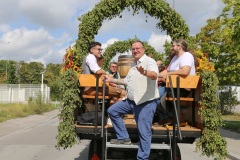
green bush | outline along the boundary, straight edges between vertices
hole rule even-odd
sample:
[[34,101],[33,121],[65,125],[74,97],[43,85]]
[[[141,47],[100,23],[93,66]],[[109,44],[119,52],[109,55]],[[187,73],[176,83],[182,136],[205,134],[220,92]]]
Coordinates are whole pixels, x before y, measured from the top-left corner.
[[28,103],[28,107],[32,109],[30,110],[35,114],[43,114],[41,113],[46,112],[50,110],[54,109],[54,106],[47,102],[48,103],[44,103],[43,98],[41,94],[40,93],[37,97],[37,98],[34,99],[32,98],[33,97],[29,98]]

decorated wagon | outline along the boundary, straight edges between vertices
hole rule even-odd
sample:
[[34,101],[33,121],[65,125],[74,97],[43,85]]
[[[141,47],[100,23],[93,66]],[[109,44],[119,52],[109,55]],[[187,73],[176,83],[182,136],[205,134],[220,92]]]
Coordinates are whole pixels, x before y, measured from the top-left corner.
[[[59,133],[57,137],[58,141],[57,148],[61,147],[65,148],[73,146],[76,142],[76,136],[80,139],[87,139],[91,140],[89,147],[88,159],[91,160],[99,159],[103,160],[108,159],[135,159],[138,146],[138,134],[136,125],[133,115],[125,115],[123,118],[133,144],[129,145],[114,145],[109,143],[110,139],[115,138],[115,132],[111,124],[106,122],[107,117],[106,110],[110,106],[109,97],[104,91],[102,96],[97,94],[100,88],[107,89],[109,84],[102,80],[99,75],[87,74],[81,74],[81,65],[83,60],[87,53],[87,46],[89,42],[94,41],[94,36],[101,26],[101,22],[105,19],[110,19],[120,14],[125,7],[132,7],[135,13],[140,9],[142,9],[151,16],[158,18],[161,21],[156,25],[166,31],[172,39],[179,38],[188,38],[188,28],[178,14],[173,10],[169,6],[164,0],[149,1],[139,0],[111,1],[103,0],[91,11],[80,18],[81,23],[79,27],[79,37],[74,48],[68,48],[64,59],[63,74],[62,78],[63,84],[62,88],[63,98],[63,108],[60,115],[61,121],[58,129]],[[226,157],[226,142],[219,134],[218,127],[221,126],[221,117],[220,113],[216,108],[218,102],[216,97],[217,79],[213,71],[213,67],[204,54],[199,50],[195,50],[199,63],[197,76],[185,76],[187,77],[173,76],[167,77],[166,86],[171,89],[176,88],[179,92],[179,88],[191,88],[192,92],[191,96],[186,98],[180,97],[178,93],[172,97],[167,97],[166,100],[173,101],[175,114],[174,115],[173,123],[169,124],[163,124],[154,123],[152,127],[152,142],[150,159],[181,159],[181,154],[177,143],[193,143],[198,137],[197,148],[203,151],[202,153],[208,156],[216,156],[222,158]],[[110,61],[116,53],[123,53],[129,50],[133,39],[117,42],[107,48],[104,53],[104,61],[103,68],[107,68]],[[96,87],[96,96],[85,95],[81,90],[84,87]],[[153,53],[153,58],[157,58],[159,55],[153,48],[146,43],[146,52]],[[89,112],[86,106],[89,101],[94,102],[93,112]],[[83,115],[88,115],[84,118],[94,117],[88,123],[79,121],[79,116],[84,119]],[[118,8],[115,10],[108,10],[111,8]],[[125,68],[122,74],[126,73]]]

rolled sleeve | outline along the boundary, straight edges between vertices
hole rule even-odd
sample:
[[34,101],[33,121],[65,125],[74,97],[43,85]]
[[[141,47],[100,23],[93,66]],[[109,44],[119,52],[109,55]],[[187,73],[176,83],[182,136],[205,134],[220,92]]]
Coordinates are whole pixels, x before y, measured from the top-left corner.
[[97,60],[95,56],[91,54],[89,54],[86,58],[86,62],[92,72],[95,73],[99,70],[101,69],[98,65]]

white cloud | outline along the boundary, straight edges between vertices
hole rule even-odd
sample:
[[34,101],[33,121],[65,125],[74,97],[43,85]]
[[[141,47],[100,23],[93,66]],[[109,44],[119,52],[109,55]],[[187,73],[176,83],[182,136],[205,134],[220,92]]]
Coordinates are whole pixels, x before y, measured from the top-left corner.
[[116,38],[111,38],[113,39],[110,39],[105,43],[102,44],[102,48],[105,49],[109,46],[113,44],[118,41],[120,40]]
[[[212,1],[206,0],[197,1],[189,0],[174,0],[175,4],[174,6],[175,10],[179,13],[186,22],[187,26],[188,24],[190,28],[190,34],[193,35],[194,35],[200,31],[200,29],[206,25],[206,20],[210,18],[215,18],[220,15],[224,6],[223,2],[220,0],[210,0]],[[173,1],[171,0],[167,0],[165,1],[169,2],[170,6],[173,7]]]
[[[148,39],[150,36],[152,32],[160,32],[162,31],[156,28],[156,24],[158,23],[158,20],[152,17],[150,17],[146,14],[144,14],[143,10],[139,10],[139,14],[133,15],[132,16],[133,10],[128,11],[128,9],[126,9],[121,13],[122,17],[122,18],[117,17],[111,20],[105,20],[100,28],[97,36],[95,37],[106,37],[108,38],[117,37],[124,40],[137,37],[138,38],[144,41]],[[146,20],[148,21],[146,23],[145,19]],[[145,17],[148,16],[147,18]]]
[[2,32],[3,33],[8,32],[10,30],[10,26],[5,24],[1,25],[0,26],[0,34]]
[[164,35],[158,35],[154,33],[153,32],[150,38],[149,37],[148,44],[150,44],[153,48],[154,46],[154,49],[158,52],[163,52],[164,50],[163,44],[164,45],[166,40],[170,42],[171,40],[170,36]]
[[37,1],[29,0],[20,0],[19,5],[19,9],[22,14],[30,21],[37,24],[54,29],[58,28],[60,26],[67,26],[71,21],[71,17],[76,13],[77,9],[78,0],[70,0],[72,1],[66,0],[50,0],[52,1],[46,0]]
[[0,39],[0,57],[8,57],[9,60],[14,60],[18,61],[21,60],[25,61],[34,60],[44,59],[41,57],[43,57],[48,54],[48,52],[52,50],[55,46],[57,46],[61,43],[60,39],[56,39],[51,36],[47,31],[41,28],[42,29],[34,30],[29,30],[25,28],[19,28],[21,29],[16,29],[12,31],[5,33]]

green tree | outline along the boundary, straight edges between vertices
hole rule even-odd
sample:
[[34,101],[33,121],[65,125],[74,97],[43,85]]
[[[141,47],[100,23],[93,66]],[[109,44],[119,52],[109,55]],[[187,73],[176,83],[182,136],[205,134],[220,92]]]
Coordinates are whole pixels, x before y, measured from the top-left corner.
[[239,55],[240,47],[239,45],[240,41],[240,14],[239,10],[240,10],[240,0],[222,0],[227,5],[223,10],[222,14],[215,19],[209,19],[206,26],[201,29],[201,32],[196,35],[196,42],[201,48],[203,52],[207,53],[211,61],[214,62],[215,66],[216,73],[219,80],[220,85],[236,84],[240,84],[240,76],[237,75],[240,73],[240,53]]
[[56,78],[60,77],[60,71],[62,66],[60,65],[62,64],[56,64],[51,63],[47,64],[47,65],[45,69],[44,79],[44,83],[49,84],[50,84],[56,80]]
[[162,52],[163,57],[163,61],[166,67],[170,62],[169,56],[171,52],[171,47],[172,45],[170,41],[169,43],[166,39],[164,46],[163,44],[164,50],[163,54]]
[[61,80],[60,76],[61,64],[57,64],[49,63],[51,64],[47,64],[45,71],[46,71],[44,77],[44,83],[48,85],[50,88],[50,94],[51,100],[59,100],[61,98],[60,91]]
[[43,64],[39,62],[35,62],[25,63],[24,61],[20,61],[18,67],[18,74],[20,82],[18,83],[29,84],[40,84],[41,82],[41,74],[44,70],[44,68]]
[[7,83],[12,84],[17,84],[18,82],[18,78],[16,72],[17,72],[16,67],[17,62],[10,60],[9,62],[8,60],[8,63],[7,76],[8,74],[7,79]]
[[6,64],[7,66],[7,61],[5,60],[1,60],[0,63],[0,83],[6,83],[7,81],[7,73],[6,75],[7,71],[6,68],[7,70]]

